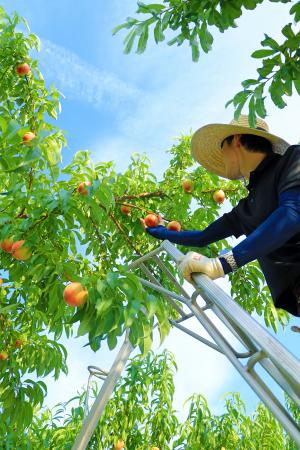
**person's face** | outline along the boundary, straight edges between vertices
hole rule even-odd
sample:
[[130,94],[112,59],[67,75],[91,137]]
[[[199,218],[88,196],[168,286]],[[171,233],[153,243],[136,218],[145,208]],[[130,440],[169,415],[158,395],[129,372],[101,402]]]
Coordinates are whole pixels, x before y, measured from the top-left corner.
[[240,170],[240,163],[238,155],[238,150],[239,144],[236,134],[230,144],[226,141],[228,140],[223,141],[222,148],[223,159],[225,167],[226,173],[226,177],[231,180],[235,179],[239,179],[243,177]]

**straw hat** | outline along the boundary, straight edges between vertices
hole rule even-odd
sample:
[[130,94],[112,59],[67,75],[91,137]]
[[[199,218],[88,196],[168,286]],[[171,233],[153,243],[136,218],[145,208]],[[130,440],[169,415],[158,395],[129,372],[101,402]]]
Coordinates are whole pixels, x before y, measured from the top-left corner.
[[248,116],[244,115],[241,115],[238,120],[233,120],[228,124],[212,124],[206,125],[200,128],[193,134],[191,144],[191,151],[194,158],[197,161],[209,171],[214,173],[222,177],[226,178],[225,166],[223,160],[221,145],[222,141],[227,137],[236,134],[251,134],[263,137],[269,140],[272,144],[273,152],[280,154],[284,154],[287,149],[290,145],[284,140],[275,135],[269,133],[269,128],[267,124],[264,120],[257,118],[256,121],[256,128],[249,127]]

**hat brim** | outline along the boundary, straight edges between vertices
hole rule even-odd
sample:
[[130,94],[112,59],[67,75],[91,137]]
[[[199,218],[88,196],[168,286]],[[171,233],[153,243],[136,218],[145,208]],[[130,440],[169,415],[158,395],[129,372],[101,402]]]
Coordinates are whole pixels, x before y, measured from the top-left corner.
[[221,145],[222,141],[227,137],[236,134],[251,134],[263,137],[269,140],[272,144],[273,152],[283,155],[290,145],[290,144],[281,138],[266,131],[256,129],[244,126],[225,124],[209,124],[200,128],[193,134],[191,142],[191,151],[193,158],[209,171],[222,177],[226,178],[226,169],[223,160]]

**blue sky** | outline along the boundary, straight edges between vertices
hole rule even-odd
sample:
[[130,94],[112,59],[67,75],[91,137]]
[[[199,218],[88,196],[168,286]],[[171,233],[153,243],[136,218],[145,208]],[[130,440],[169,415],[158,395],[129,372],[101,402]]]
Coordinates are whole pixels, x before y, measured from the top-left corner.
[[[69,147],[63,151],[63,160],[66,165],[76,150],[89,148],[93,162],[114,160],[119,171],[127,167],[132,152],[147,152],[153,163],[153,170],[159,178],[167,166],[169,157],[166,151],[182,133],[188,133],[207,123],[228,123],[232,118],[232,109],[225,109],[224,105],[240,88],[240,82],[245,79],[255,77],[257,60],[251,60],[250,54],[258,48],[265,32],[277,38],[283,25],[290,21],[288,13],[290,6],[266,2],[237,21],[239,27],[222,34],[214,30],[215,41],[212,52],[208,55],[202,54],[198,63],[192,63],[189,47],[185,44],[180,47],[170,47],[163,43],[158,46],[154,44],[151,36],[147,51],[142,55],[123,55],[123,40],[125,32],[112,36],[111,29],[124,21],[126,17],[134,15],[136,8],[136,0],[85,1],[63,0],[11,0],[0,2],[8,12],[15,10],[28,20],[31,30],[41,38],[40,67],[47,85],[54,84],[66,97],[62,103],[62,112],[56,124],[66,132]],[[222,412],[224,401],[221,397],[226,392],[239,390],[250,414],[259,400],[223,356],[177,331],[172,331],[164,345],[175,353],[179,369],[176,379],[176,408],[181,411],[184,400],[194,392],[204,393],[214,413]],[[69,375],[54,383],[49,377],[49,394],[47,400],[49,406],[68,399],[87,381],[87,365],[91,364],[109,369],[117,350],[110,352],[105,347],[95,354],[83,346],[85,339],[75,339],[65,343],[69,353]],[[284,138],[292,144],[299,142],[299,97],[295,94],[288,102],[288,107],[283,110],[276,109],[272,103],[267,103],[269,115],[267,119],[271,132]],[[279,333],[278,337],[285,346],[299,357],[299,335],[288,330]],[[230,287],[227,281],[221,280],[220,285],[229,292]],[[220,215],[231,208],[226,203],[220,211]],[[291,324],[298,324],[295,318]]]

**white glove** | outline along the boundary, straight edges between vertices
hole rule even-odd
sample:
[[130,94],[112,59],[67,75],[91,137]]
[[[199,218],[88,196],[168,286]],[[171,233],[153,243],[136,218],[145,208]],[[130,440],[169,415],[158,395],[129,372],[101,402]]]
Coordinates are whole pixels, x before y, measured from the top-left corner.
[[209,276],[212,280],[225,276],[223,268],[219,258],[209,258],[201,254],[194,252],[188,252],[180,261],[178,267],[187,281],[191,282],[191,274],[197,272],[203,273]]

